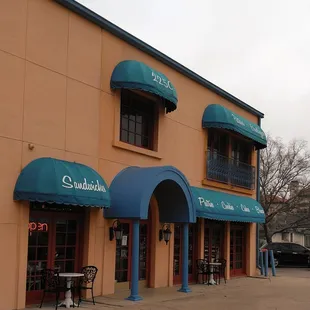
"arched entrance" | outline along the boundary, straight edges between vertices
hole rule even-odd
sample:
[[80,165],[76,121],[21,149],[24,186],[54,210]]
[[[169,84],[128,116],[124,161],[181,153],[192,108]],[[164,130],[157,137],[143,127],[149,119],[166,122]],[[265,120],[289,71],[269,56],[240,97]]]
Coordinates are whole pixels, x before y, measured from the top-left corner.
[[190,186],[185,176],[177,169],[171,166],[163,166],[161,167],[150,167],[144,168],[134,167],[130,167],[123,170],[115,177],[111,184],[110,189],[112,208],[105,212],[105,218],[132,219],[132,224],[131,279],[131,294],[128,299],[136,301],[141,299],[138,293],[139,267],[139,250],[140,220],[148,220],[149,206],[152,195],[154,195],[157,201],[159,216],[159,221],[163,223],[182,223],[182,245],[183,249],[182,254],[183,261],[182,268],[182,283],[181,292],[189,292],[188,281],[188,243],[189,223],[196,223],[196,212],[193,197]]

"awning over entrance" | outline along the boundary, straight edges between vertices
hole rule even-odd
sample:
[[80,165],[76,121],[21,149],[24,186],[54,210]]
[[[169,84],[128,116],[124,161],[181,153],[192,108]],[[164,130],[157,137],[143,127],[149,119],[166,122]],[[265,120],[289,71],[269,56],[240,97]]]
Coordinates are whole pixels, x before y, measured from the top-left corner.
[[103,207],[110,207],[110,196],[108,188],[104,180],[96,171],[89,167],[82,164],[50,158],[40,158],[31,162],[24,168],[19,176],[15,186],[14,195],[14,200],[34,201],[60,204],[86,206]]
[[155,70],[143,63],[133,60],[126,60],[119,63],[114,69],[111,79],[110,84],[112,89],[128,89],[139,90],[149,92],[158,96],[165,100],[165,104],[166,112],[172,112],[177,108],[177,104],[178,100],[176,91],[174,87],[167,77],[162,73]]
[[188,223],[196,222],[196,213],[194,204],[194,200],[190,186],[185,176],[177,169],[171,166],[161,166],[159,167],[128,167],[121,171],[113,180],[110,186],[111,199],[113,207],[105,211],[105,218],[144,219],[148,219],[148,211],[151,197],[154,193],[158,203],[160,222],[166,222],[173,223],[177,222]]
[[251,198],[229,194],[222,192],[204,189],[202,188],[192,187],[192,191],[195,198],[196,208],[196,213],[197,217],[206,218],[216,220],[234,221],[243,222],[248,222],[265,223],[265,214],[263,209],[261,205],[255,200]]
[[255,145],[257,149],[262,149],[267,146],[267,142],[266,135],[258,125],[249,121],[235,113],[224,107],[220,105],[216,104],[211,104],[205,109],[202,120],[202,128],[221,128],[231,130],[236,132],[254,141]]

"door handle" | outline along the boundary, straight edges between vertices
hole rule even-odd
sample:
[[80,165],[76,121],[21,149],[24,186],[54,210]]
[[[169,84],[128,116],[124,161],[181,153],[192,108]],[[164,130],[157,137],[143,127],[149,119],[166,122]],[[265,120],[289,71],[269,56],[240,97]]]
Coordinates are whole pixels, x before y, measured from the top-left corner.
[[281,251],[276,251],[277,253],[281,253]]
[[296,252],[292,252],[293,255],[294,253],[294,255],[298,253]]

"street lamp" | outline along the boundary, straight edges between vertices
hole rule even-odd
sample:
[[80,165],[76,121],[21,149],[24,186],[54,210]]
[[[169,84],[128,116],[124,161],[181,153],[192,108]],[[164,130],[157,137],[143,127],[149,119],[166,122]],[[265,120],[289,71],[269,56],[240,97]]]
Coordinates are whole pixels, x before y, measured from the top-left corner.
[[159,230],[159,241],[162,241],[164,238],[164,240],[167,245],[171,237],[172,232],[171,232],[170,228],[170,224],[166,224],[166,223],[161,227],[163,228]]
[[112,225],[109,229],[109,237],[111,242],[114,238],[115,236],[116,241],[118,241],[122,240],[123,234],[123,230],[121,226],[121,224],[119,220],[115,220]]

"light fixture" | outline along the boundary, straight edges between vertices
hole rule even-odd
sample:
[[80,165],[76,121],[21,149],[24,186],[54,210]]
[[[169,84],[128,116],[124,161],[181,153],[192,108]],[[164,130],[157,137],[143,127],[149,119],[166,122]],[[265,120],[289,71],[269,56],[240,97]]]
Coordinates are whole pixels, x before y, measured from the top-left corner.
[[123,234],[123,230],[121,226],[121,224],[119,220],[115,220],[112,225],[109,229],[109,237],[111,242],[114,238],[115,236],[116,241],[118,241],[122,240]]
[[164,238],[164,240],[167,245],[171,237],[172,232],[171,232],[170,228],[170,224],[166,224],[166,223],[161,227],[163,228],[159,230],[159,241],[162,241]]

